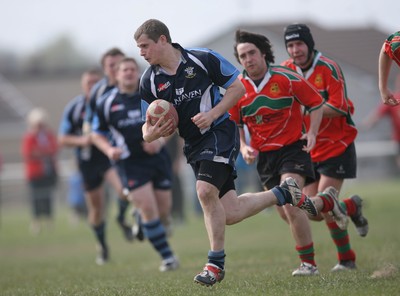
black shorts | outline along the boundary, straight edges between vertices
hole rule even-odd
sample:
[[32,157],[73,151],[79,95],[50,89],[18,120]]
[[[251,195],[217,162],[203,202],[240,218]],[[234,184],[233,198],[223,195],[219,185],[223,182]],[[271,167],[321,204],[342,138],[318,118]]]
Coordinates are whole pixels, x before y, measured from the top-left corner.
[[218,188],[220,192],[219,194],[219,198],[223,197],[227,192],[231,190],[235,190],[235,186],[234,181],[235,177],[232,173],[232,167],[226,164],[207,160],[203,160],[198,162],[194,165],[192,165],[193,170],[195,174],[196,180],[201,180],[209,183],[213,185]]
[[277,185],[279,185],[281,180],[281,175],[287,173],[295,173],[305,177],[307,184],[314,182],[315,178],[310,154],[302,150],[302,149],[306,142],[302,140],[300,140],[292,144],[285,146],[278,150],[264,152],[260,152],[258,158],[257,169],[262,185],[267,188],[270,189]]
[[96,162],[79,162],[79,169],[81,173],[83,180],[84,187],[85,191],[90,191],[95,189],[102,185],[106,172],[110,169],[112,165],[108,159],[101,158]]
[[357,161],[355,145],[353,142],[347,148],[344,153],[340,155],[321,162],[314,163],[314,167],[316,178],[316,180],[319,180],[321,175],[324,175],[332,178],[341,179],[347,179],[356,178],[357,165]]
[[116,163],[118,173],[125,188],[133,190],[151,181],[153,184],[153,188],[158,189],[170,189],[172,186],[172,168],[171,161],[168,154],[165,149],[156,155],[138,159],[136,158],[128,157],[127,159],[121,160]]

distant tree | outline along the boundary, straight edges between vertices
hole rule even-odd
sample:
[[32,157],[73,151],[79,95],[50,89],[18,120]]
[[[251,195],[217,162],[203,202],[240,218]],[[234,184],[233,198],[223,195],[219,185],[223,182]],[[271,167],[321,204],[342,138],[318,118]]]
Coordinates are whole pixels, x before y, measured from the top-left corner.
[[27,58],[23,64],[24,71],[28,74],[60,74],[81,71],[84,69],[97,63],[93,58],[87,56],[76,48],[72,39],[67,35],[62,35],[53,42],[50,43]]

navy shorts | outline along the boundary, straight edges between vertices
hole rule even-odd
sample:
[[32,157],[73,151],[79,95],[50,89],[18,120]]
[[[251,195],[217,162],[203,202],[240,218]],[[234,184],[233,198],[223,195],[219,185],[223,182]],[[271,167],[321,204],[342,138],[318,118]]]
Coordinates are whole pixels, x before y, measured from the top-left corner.
[[229,119],[226,119],[218,125],[213,127],[210,131],[206,132],[203,136],[196,141],[192,141],[191,143],[185,143],[184,152],[188,163],[194,168],[198,166],[197,162],[204,160],[225,164],[231,167],[231,173],[234,179],[236,176],[236,170],[235,165],[240,147],[240,141],[238,129],[235,123]]
[[165,149],[163,150],[156,155],[138,159],[136,158],[128,157],[127,159],[121,160],[116,163],[118,172],[121,178],[121,180],[125,188],[132,190],[144,185],[149,182],[153,182],[153,188],[166,190],[167,189],[171,189],[172,185],[172,167],[170,158]]
[[314,163],[314,168],[316,177],[316,181],[320,179],[321,175],[324,175],[332,178],[341,179],[347,179],[356,178],[357,165],[357,161],[355,145],[353,142],[347,148],[344,153],[336,157],[333,157],[325,161],[319,162]]
[[270,189],[277,185],[279,185],[281,180],[281,175],[287,173],[295,173],[305,177],[307,184],[314,182],[315,178],[310,154],[302,150],[302,149],[306,142],[302,140],[300,140],[292,144],[285,146],[278,150],[264,152],[260,152],[258,156],[257,170],[262,184],[266,188]]
[[104,180],[104,176],[106,173],[112,166],[108,158],[100,158],[96,161],[85,162],[83,161],[79,163],[79,169],[82,175],[84,187],[85,191],[90,191],[95,189],[102,185]]

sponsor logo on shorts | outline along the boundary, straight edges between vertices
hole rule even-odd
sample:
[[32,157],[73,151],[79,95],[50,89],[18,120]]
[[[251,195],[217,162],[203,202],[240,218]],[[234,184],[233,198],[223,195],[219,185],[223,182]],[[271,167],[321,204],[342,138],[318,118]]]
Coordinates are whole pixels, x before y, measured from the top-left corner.
[[199,154],[201,155],[210,154],[208,155],[212,155],[215,153],[211,150],[204,150]]
[[295,164],[294,167],[294,169],[303,171],[304,169],[304,164]]
[[336,171],[337,174],[345,174],[346,172],[343,166],[344,165],[340,165],[338,169]]
[[198,176],[201,177],[199,176],[204,177],[211,179],[212,179],[212,175],[211,175],[204,173],[199,173]]

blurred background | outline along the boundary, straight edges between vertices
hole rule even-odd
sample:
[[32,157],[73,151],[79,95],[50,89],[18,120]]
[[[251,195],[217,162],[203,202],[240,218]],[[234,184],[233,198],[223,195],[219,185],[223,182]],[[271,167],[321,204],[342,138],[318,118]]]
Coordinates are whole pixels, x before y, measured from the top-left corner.
[[[56,1],[44,0],[37,1],[15,0],[0,2],[0,155],[1,159],[0,182],[0,212],[15,206],[27,205],[27,190],[24,180],[23,165],[20,151],[21,139],[26,128],[25,116],[33,107],[41,107],[47,110],[50,116],[50,125],[56,132],[65,105],[80,92],[80,74],[90,67],[99,67],[101,54],[112,47],[119,47],[128,55],[137,58],[143,70],[146,65],[139,55],[133,36],[137,27],[149,18],[156,18],[166,23],[170,30],[173,41],[185,47],[208,47],[219,52],[241,69],[233,55],[234,31],[239,28],[264,34],[272,41],[277,65],[287,58],[283,40],[283,30],[286,25],[297,22],[307,23],[310,27],[318,50],[336,60],[341,66],[347,81],[348,93],[355,105],[354,123],[360,126],[360,132],[356,142],[358,155],[358,181],[376,180],[399,175],[394,159],[398,148],[391,138],[392,129],[389,120],[384,120],[371,130],[361,129],[361,124],[380,103],[377,81],[378,54],[383,42],[389,34],[399,30],[399,0],[366,0],[359,2],[340,0],[335,1],[313,0],[267,1],[260,0],[182,1],[178,0],[162,1],[133,1],[117,0],[111,1],[85,0]],[[58,205],[65,204],[67,187],[66,180],[74,169],[72,149],[62,149],[58,158],[61,176],[57,198]],[[395,66],[391,74],[390,84],[393,90],[396,77],[400,72]],[[193,188],[185,188],[189,195]],[[193,182],[184,182],[189,187]]]

